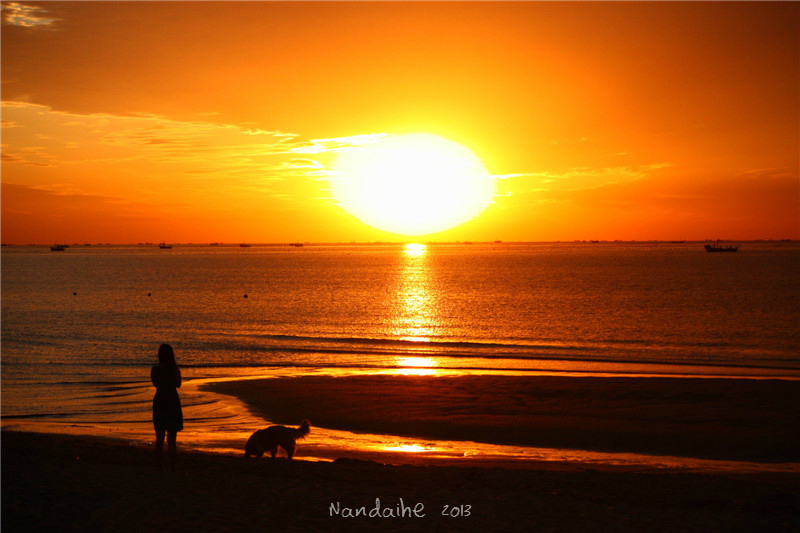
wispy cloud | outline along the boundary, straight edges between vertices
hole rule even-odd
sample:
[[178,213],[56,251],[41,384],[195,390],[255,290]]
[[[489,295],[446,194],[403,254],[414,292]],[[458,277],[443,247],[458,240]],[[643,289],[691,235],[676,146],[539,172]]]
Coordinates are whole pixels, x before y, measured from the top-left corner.
[[194,198],[196,202],[207,202],[209,197],[219,198],[218,203],[255,202],[257,198],[299,202],[327,195],[327,162],[339,152],[375,141],[387,135],[381,133],[322,139],[307,139],[298,133],[203,121],[182,121],[156,115],[77,114],[55,110],[47,106],[18,101],[2,102],[3,119],[14,126],[4,130],[3,163],[4,181],[43,186],[57,192],[65,187],[86,193],[133,198]]
[[24,102],[11,101],[2,103],[5,125],[14,131],[7,134],[8,143],[4,148],[15,155],[31,150],[35,142],[37,151],[44,157],[44,152],[64,166],[91,161],[118,161],[145,160],[151,163],[181,163],[188,166],[199,164],[206,171],[215,169],[226,172],[245,169],[298,170],[298,161],[304,161],[302,168],[314,171],[315,175],[324,167],[314,156],[337,153],[355,147],[376,142],[388,134],[380,133],[323,139],[303,139],[301,134],[285,131],[244,128],[240,126],[203,121],[179,121],[156,115],[141,115],[125,116],[105,114],[78,114],[58,111],[46,106]]
[[545,190],[574,191],[599,188],[618,183],[623,183],[640,180],[649,176],[658,170],[671,167],[671,163],[655,163],[645,165],[602,167],[578,167],[560,170],[497,175],[494,177],[503,180],[513,180],[515,184],[514,189],[520,192],[537,192]]
[[78,209],[82,210],[91,209],[105,211],[110,211],[108,205],[117,210],[126,203],[117,198],[80,193],[63,189],[52,189],[44,187],[21,185],[9,183],[2,183],[2,191],[4,199],[3,208],[11,212],[35,215],[47,214],[54,210],[60,212],[69,209]]
[[374,133],[372,134],[365,134],[346,137],[323,139],[315,139],[292,148],[292,152],[299,153],[316,154],[318,153],[339,152],[351,149],[354,147],[375,143],[390,135],[386,133]]
[[46,27],[50,26],[59,20],[45,16],[48,12],[47,10],[37,6],[12,2],[2,4],[3,20],[6,24],[29,28]]

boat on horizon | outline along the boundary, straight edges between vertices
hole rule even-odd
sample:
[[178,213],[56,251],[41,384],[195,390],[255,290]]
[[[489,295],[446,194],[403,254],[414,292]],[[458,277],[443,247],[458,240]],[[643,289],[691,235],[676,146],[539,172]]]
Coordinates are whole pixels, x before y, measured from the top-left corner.
[[707,252],[738,252],[738,246],[728,245],[721,245],[718,243],[713,244],[706,244],[704,247]]
[[172,245],[171,245],[164,243],[160,243],[159,246],[160,249],[172,249]]
[[50,246],[50,250],[56,252],[65,251],[67,247],[68,246],[64,245],[56,244],[57,245]]

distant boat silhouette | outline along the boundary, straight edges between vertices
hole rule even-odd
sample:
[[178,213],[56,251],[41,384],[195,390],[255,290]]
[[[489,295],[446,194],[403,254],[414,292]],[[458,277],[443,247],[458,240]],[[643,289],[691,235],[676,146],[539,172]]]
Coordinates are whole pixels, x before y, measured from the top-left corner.
[[723,246],[718,243],[711,245],[704,245],[706,252],[738,252],[738,246],[727,245]]
[[63,245],[55,244],[57,245],[50,246],[50,250],[56,252],[65,251],[67,247],[68,246]]
[[303,247],[303,244],[299,242],[296,242],[288,244],[293,247]]
[[251,247],[251,244],[245,243],[244,242],[239,245],[239,246],[243,248],[246,248]]
[[172,245],[171,245],[164,243],[160,243],[159,246],[160,249],[172,249]]

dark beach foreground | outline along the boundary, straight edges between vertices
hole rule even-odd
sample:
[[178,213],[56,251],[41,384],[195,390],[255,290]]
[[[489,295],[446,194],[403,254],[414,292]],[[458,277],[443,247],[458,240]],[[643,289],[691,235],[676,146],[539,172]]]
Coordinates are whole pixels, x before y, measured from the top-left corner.
[[[310,531],[615,531],[797,531],[800,526],[800,502],[796,473],[707,474],[672,471],[592,470],[565,465],[556,468],[516,470],[425,466],[388,466],[362,461],[320,462],[246,459],[241,456],[181,452],[176,472],[157,470],[151,449],[119,440],[3,431],[2,436],[2,531],[104,531],[127,532],[158,531]],[[365,515],[349,519],[350,510],[355,514],[363,506]],[[377,498],[381,517],[375,516]]]
[[257,413],[276,423],[295,425],[306,417],[317,427],[367,433],[408,436],[424,439],[469,441],[520,446],[659,455],[733,461],[792,463],[800,462],[800,381],[778,380],[641,377],[506,376],[497,375],[433,376],[364,375],[336,377],[318,376],[221,382],[207,385],[213,391],[239,397]]

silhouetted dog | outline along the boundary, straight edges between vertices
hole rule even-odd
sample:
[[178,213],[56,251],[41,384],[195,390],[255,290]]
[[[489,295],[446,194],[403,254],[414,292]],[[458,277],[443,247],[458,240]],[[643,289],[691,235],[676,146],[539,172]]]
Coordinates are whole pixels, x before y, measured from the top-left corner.
[[287,459],[291,460],[296,450],[296,441],[305,437],[310,431],[310,421],[304,420],[298,428],[293,428],[277,425],[273,426],[254,432],[249,438],[245,446],[245,456],[261,458],[266,451],[270,452],[272,458],[274,459],[277,453],[279,446],[285,450],[287,454]]

